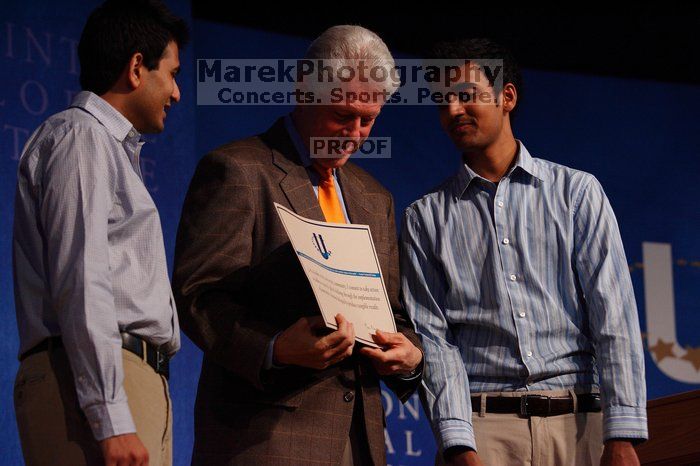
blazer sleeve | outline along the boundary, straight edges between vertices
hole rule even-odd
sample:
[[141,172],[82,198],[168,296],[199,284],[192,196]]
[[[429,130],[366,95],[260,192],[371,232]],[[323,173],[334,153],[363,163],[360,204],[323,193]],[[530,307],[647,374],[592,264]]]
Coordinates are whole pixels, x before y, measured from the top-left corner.
[[262,390],[267,388],[261,374],[268,345],[278,330],[261,320],[257,320],[242,298],[251,265],[256,201],[252,187],[247,183],[244,170],[232,155],[223,150],[209,153],[199,163],[189,188],[184,204],[177,236],[173,277],[173,288],[182,329],[213,361]]

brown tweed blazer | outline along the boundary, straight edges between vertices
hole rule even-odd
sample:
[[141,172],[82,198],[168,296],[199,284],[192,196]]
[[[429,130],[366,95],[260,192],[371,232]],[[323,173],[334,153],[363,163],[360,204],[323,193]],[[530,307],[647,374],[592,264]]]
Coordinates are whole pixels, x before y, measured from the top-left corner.
[[[195,408],[195,439],[193,465],[338,465],[348,436],[354,403],[361,401],[370,452],[375,465],[385,465],[384,420],[378,376],[367,360],[357,355],[323,371],[291,367],[264,371],[264,360],[271,338],[304,316],[320,315],[315,298],[272,203],[279,203],[306,217],[323,221],[323,215],[307,174],[280,118],[265,134],[224,145],[205,156],[199,164],[186,197],[177,238],[173,284],[183,331],[205,352]],[[417,346],[421,345],[398,300],[399,274],[393,198],[374,178],[351,162],[337,171],[350,222],[370,225],[398,328]],[[419,379],[409,382],[388,376],[384,381],[404,402],[419,384]]]

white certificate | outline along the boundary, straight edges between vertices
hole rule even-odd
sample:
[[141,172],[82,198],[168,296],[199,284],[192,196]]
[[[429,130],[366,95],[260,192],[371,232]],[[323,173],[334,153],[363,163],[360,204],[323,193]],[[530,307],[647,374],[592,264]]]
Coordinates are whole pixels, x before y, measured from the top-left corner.
[[310,283],[327,327],[338,329],[334,316],[340,313],[354,324],[357,341],[370,346],[377,347],[371,336],[378,330],[386,332],[396,332],[396,327],[370,230],[369,225],[326,223],[305,218],[276,203],[276,208],[296,254]]

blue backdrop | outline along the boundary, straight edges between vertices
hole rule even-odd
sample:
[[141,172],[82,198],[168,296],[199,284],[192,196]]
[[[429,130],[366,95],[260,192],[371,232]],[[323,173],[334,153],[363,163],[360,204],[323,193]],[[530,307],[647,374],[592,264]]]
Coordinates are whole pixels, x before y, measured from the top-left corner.
[[[525,88],[514,130],[533,155],[591,172],[601,181],[618,216],[633,279],[645,343],[649,399],[700,388],[700,253],[698,249],[699,208],[694,207],[699,196],[696,110],[700,105],[700,88],[693,86],[525,70]],[[29,134],[48,116],[65,108],[79,87],[76,46],[84,21],[96,2],[58,1],[12,2],[0,11],[0,311],[0,456],[5,464],[22,464],[12,405],[12,394],[18,344],[12,290],[11,257],[12,210],[18,157]],[[308,45],[308,40],[191,19],[189,1],[168,1],[174,11],[187,18],[193,28],[193,41],[181,56],[183,71],[179,79],[183,99],[169,114],[165,132],[151,139],[142,152],[147,185],[161,213],[168,258],[171,268],[175,235],[183,198],[198,159],[209,150],[228,141],[263,131],[288,108],[276,106],[197,107],[194,82],[194,58],[293,58],[302,55]],[[458,169],[459,155],[439,127],[435,108],[429,107],[386,106],[371,135],[391,137],[392,158],[358,161],[395,194],[398,217],[406,205]],[[388,417],[387,444],[390,465],[430,465],[436,448],[416,396],[404,407],[386,390],[383,396]],[[185,338],[182,350],[173,361],[171,384],[175,415],[174,452],[176,465],[189,464],[193,430],[192,413],[202,353]],[[669,296],[663,285],[672,283]]]

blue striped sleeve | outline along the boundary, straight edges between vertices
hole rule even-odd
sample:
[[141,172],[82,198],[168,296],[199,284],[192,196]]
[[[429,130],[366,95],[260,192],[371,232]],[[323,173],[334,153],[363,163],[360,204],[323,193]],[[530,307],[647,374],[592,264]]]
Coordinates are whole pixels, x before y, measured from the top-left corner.
[[415,212],[410,207],[404,214],[401,245],[402,297],[406,309],[413,321],[423,344],[425,365],[421,390],[421,398],[435,434],[441,451],[453,446],[466,446],[476,449],[471,419],[471,408],[468,378],[462,357],[445,317],[442,304],[446,281],[438,263],[431,254],[431,238],[434,234],[430,227],[422,228]]
[[604,440],[619,438],[647,439],[646,396],[642,342],[634,293],[618,226],[611,206],[599,182],[592,175],[588,174],[574,209],[575,265],[578,278],[584,296],[592,338],[596,348],[596,361],[599,374],[604,417]]

